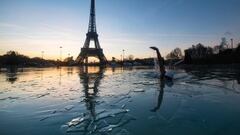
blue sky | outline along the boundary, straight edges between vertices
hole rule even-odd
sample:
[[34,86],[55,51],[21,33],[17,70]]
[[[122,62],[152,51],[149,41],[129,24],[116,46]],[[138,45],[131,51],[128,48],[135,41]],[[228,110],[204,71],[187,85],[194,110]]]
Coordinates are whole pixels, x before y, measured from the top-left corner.
[[[170,51],[176,47],[184,49],[200,42],[208,46],[213,46],[219,43],[221,37],[234,38],[235,42],[239,42],[240,38],[240,0],[96,0],[97,28],[100,42],[105,54],[108,58],[115,57],[119,58],[124,48],[126,51],[126,55],[132,54],[136,57],[148,57],[154,54],[149,50],[149,46],[156,46],[160,48],[161,52],[165,55]],[[69,53],[76,58],[80,51],[85,39],[87,30],[89,16],[90,0],[0,0],[0,55],[9,50],[14,50],[32,57],[37,56],[41,56],[41,51],[45,51],[45,57],[55,59],[59,58],[59,46],[63,46],[63,56],[66,57]]]

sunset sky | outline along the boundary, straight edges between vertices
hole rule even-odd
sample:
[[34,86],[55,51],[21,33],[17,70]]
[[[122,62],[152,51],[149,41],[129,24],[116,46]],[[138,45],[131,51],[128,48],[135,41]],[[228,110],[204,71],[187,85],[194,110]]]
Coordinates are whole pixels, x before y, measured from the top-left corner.
[[[104,50],[104,52],[108,59],[112,57],[120,58],[123,49],[126,50],[126,55],[133,55],[140,58],[153,55],[148,46],[156,46],[160,48],[161,52],[165,55],[174,48],[178,47],[185,49],[200,42],[208,46],[218,45],[222,37],[227,37],[227,39],[234,38],[235,43],[240,42],[240,0],[96,0],[97,29],[101,46]],[[59,58],[60,46],[63,46],[63,57],[67,57],[69,52],[75,59],[80,52],[80,48],[83,46],[86,36],[88,25],[90,5],[90,0],[0,0],[0,56],[10,50],[14,50],[31,57],[41,56],[41,51],[44,51],[44,57],[50,59],[55,59]]]

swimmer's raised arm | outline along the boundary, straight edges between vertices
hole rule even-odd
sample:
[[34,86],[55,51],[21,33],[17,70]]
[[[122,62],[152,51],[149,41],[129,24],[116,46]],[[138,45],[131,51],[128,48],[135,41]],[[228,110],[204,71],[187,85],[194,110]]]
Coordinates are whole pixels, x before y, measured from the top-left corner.
[[162,57],[158,48],[156,47],[149,47],[152,49],[156,51],[158,59],[160,70],[161,75],[161,79],[163,79],[165,77],[165,73],[166,73],[164,64],[165,62],[164,63],[164,58]]

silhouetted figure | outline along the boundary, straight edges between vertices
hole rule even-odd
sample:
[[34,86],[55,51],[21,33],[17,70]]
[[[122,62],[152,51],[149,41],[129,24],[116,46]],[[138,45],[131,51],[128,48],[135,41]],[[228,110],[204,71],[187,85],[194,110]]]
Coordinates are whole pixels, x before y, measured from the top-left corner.
[[170,80],[174,79],[173,78],[173,74],[168,74],[166,75],[165,65],[165,61],[163,57],[161,55],[158,48],[154,47],[149,47],[152,49],[156,51],[159,65],[160,69],[160,74],[161,72],[160,77],[160,79],[165,79],[163,78]]

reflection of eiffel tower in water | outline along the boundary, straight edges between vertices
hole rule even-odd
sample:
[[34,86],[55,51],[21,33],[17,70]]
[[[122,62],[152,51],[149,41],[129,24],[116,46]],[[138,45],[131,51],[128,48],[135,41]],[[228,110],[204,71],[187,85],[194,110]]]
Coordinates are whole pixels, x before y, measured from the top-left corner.
[[82,66],[81,68],[80,66],[80,72],[79,76],[81,81],[80,82],[82,85],[83,83],[84,100],[86,107],[86,112],[82,113],[81,113],[80,117],[73,119],[69,122],[68,121],[68,126],[67,133],[74,133],[78,132],[80,134],[94,134],[92,135],[99,134],[109,134],[109,130],[110,131],[117,133],[125,134],[129,132],[128,131],[124,129],[120,128],[124,125],[128,123],[132,120],[135,120],[131,116],[127,115],[128,109],[118,108],[116,105],[113,109],[112,105],[108,106],[110,104],[104,104],[104,98],[100,98],[99,94],[99,90],[98,87],[99,87],[104,76],[104,69],[100,67],[97,68],[100,68],[98,72],[96,72],[92,70],[86,66]]
[[[84,64],[84,60],[85,60],[85,64],[88,64],[88,57],[94,57],[98,58],[101,65],[107,64],[107,60],[104,54],[103,55],[103,50],[100,46],[99,39],[98,41],[98,36],[96,27],[96,23],[95,6],[95,0],[91,0],[91,5],[90,16],[88,29],[88,33],[85,35],[87,36],[84,44],[83,48],[81,48],[81,51],[79,55],[76,60],[76,62],[80,64]],[[95,48],[90,48],[90,42],[94,40]]]
[[[100,67],[99,71],[95,73],[89,73],[88,68],[87,66],[80,68],[80,79],[81,79],[84,86],[84,90],[85,98],[84,100],[86,104],[87,110],[89,110],[91,115],[94,121],[96,116],[95,107],[95,99],[98,93],[98,88],[100,84],[100,82],[103,77],[104,69]],[[91,88],[90,84],[94,85]],[[90,91],[91,90],[93,91]]]

